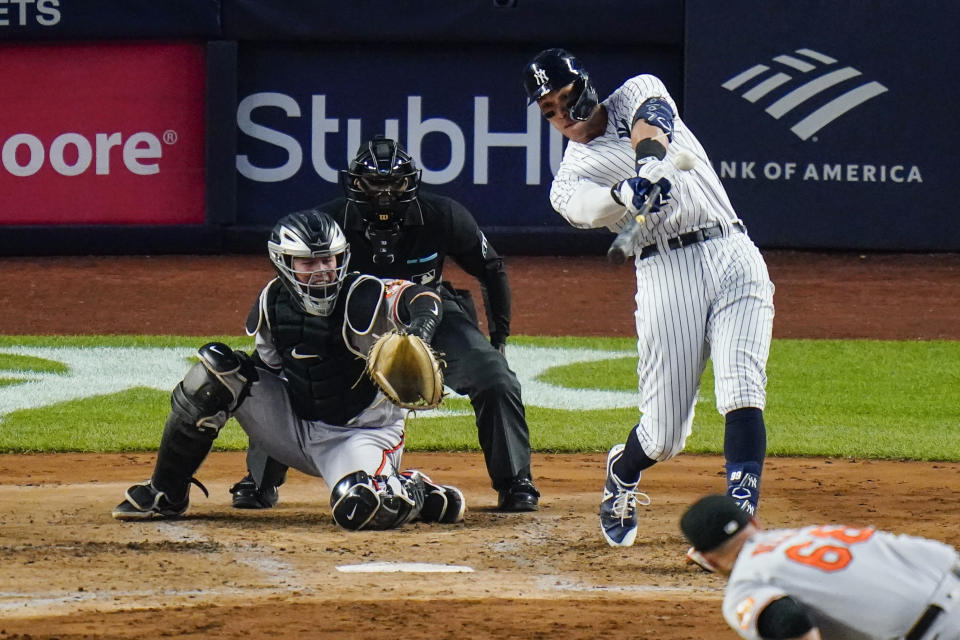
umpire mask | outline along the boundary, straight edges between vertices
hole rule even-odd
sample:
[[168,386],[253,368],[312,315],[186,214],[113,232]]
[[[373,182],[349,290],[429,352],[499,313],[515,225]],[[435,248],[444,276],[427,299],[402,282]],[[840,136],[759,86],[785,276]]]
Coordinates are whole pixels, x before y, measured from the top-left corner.
[[377,136],[361,146],[349,169],[340,172],[340,181],[346,197],[356,208],[362,218],[365,236],[374,248],[373,261],[378,264],[390,264],[395,260],[394,253],[409,204],[416,200],[421,174],[414,161],[396,141],[382,136]]

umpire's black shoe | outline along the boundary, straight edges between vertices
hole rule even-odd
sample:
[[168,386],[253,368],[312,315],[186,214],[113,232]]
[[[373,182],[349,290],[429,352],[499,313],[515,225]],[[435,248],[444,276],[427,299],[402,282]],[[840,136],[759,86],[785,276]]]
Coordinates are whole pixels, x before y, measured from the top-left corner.
[[529,476],[519,476],[512,481],[509,487],[500,490],[497,509],[501,511],[512,512],[538,511],[540,494]]
[[258,488],[249,472],[243,479],[230,488],[230,492],[233,496],[232,503],[233,508],[242,509],[268,509],[274,507],[279,500],[278,488],[274,486],[266,486]]

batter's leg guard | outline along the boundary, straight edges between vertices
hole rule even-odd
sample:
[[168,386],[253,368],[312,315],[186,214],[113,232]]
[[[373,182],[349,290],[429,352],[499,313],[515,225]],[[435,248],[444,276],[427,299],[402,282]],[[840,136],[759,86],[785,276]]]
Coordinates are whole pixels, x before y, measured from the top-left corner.
[[734,464],[728,463],[726,467],[727,475],[727,494],[735,500],[740,509],[752,515],[756,514],[759,499],[760,481],[760,465],[748,463]]
[[[464,496],[459,489],[450,485],[440,485],[435,483],[427,476],[421,473],[424,489],[424,503],[418,519],[424,522],[449,523],[456,523],[462,521],[466,506]],[[401,473],[401,476],[407,477],[416,472],[408,470]]]
[[408,476],[387,476],[370,477],[366,472],[356,471],[346,476],[336,483],[331,493],[331,504],[334,521],[342,528],[350,530],[372,529],[380,530],[400,527],[419,515],[424,505],[424,487],[423,480],[419,472],[413,472]]
[[762,411],[758,408],[746,407],[728,412],[725,417],[724,451],[726,463],[727,494],[735,500],[740,508],[751,515],[755,515],[758,507],[760,488],[760,480],[766,448],[766,434]]

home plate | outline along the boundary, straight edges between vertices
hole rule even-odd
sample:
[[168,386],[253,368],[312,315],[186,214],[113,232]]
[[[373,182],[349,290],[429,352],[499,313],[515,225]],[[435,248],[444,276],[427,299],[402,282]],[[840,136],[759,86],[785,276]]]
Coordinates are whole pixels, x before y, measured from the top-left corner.
[[341,565],[336,567],[338,571],[348,573],[386,573],[399,572],[422,573],[465,573],[474,571],[470,566],[407,562],[374,562],[370,563],[347,565]]

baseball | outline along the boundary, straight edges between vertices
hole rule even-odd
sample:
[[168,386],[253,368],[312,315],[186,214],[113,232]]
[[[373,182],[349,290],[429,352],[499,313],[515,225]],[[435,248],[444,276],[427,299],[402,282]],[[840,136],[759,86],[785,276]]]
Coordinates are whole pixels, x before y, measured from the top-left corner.
[[674,160],[674,165],[679,169],[683,171],[689,171],[695,166],[696,160],[696,156],[688,151],[680,151],[676,156]]

